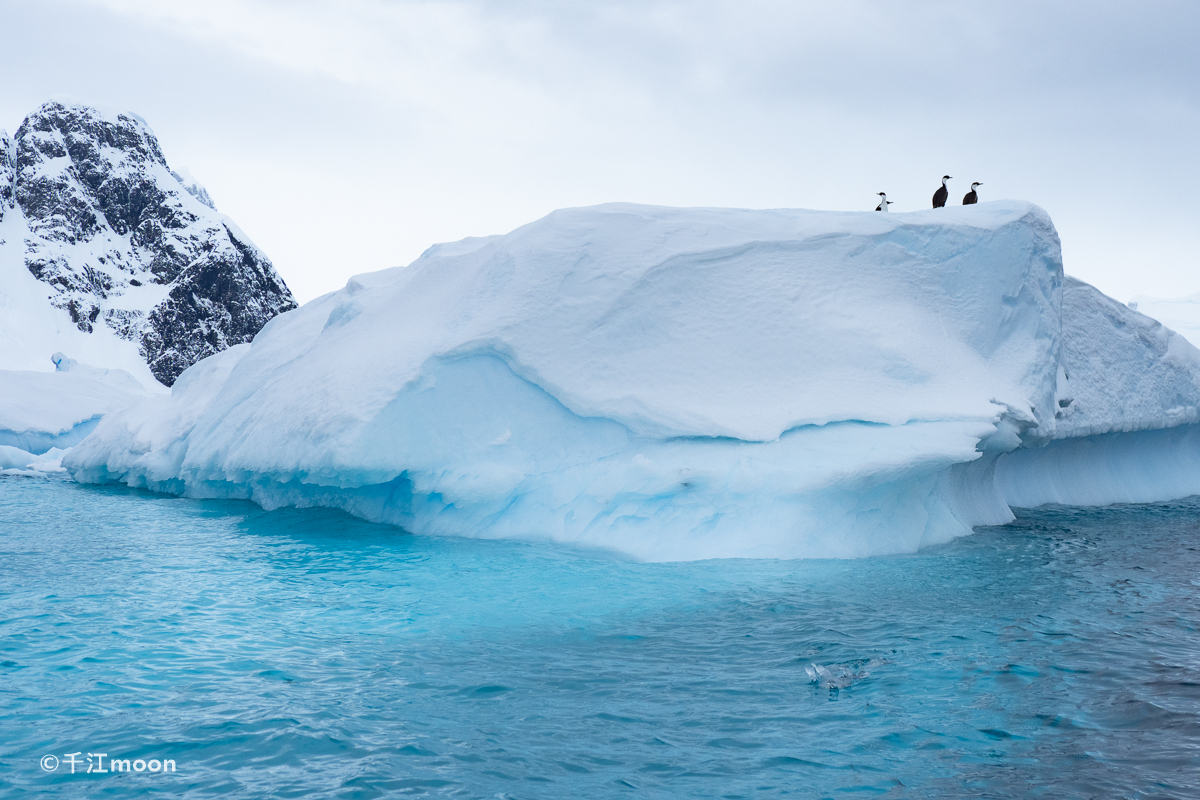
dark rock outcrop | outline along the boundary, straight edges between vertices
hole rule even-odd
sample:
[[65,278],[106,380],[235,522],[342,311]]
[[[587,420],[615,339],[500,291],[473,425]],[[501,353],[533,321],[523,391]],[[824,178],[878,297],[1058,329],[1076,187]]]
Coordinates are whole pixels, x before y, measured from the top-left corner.
[[15,207],[15,151],[6,131],[0,130],[0,222],[4,219],[6,213]]
[[134,115],[108,113],[83,105],[49,101],[24,120],[8,149],[0,142],[0,209],[4,208],[5,186],[26,221],[25,262],[30,272],[53,289],[51,303],[69,312],[72,322],[85,332],[105,324],[123,338],[135,340],[157,380],[170,386],[182,371],[200,359],[238,343],[249,341],[271,317],[296,307],[292,295],[267,258],[227,218],[217,212],[204,187],[170,170],[154,135],[144,121]]

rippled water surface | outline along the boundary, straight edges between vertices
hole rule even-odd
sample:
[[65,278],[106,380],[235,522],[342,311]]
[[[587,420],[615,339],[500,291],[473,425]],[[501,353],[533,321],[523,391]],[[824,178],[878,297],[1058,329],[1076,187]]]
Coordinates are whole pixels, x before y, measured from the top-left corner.
[[[912,556],[843,561],[719,561],[683,564],[641,564],[556,546],[417,537],[323,510],[265,512],[248,503],[196,501],[58,481],[0,478],[0,794],[16,797],[390,797],[408,793],[452,797],[899,797],[1196,798],[1200,789],[1200,502],[1027,512],[1015,523]],[[173,759],[176,773],[85,773],[88,752],[136,760]],[[61,760],[54,773],[38,766],[46,754]]]

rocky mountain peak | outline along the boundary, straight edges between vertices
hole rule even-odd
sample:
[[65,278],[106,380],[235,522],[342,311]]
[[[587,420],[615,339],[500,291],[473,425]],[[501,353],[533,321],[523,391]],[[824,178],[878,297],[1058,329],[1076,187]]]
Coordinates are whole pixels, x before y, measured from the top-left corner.
[[142,216],[148,206],[162,203],[164,193],[157,185],[155,173],[167,166],[155,136],[143,122],[125,114],[108,116],[92,108],[52,101],[46,103],[24,120],[15,137],[18,198],[32,231],[48,239],[62,241],[109,231],[122,236],[138,231],[144,239],[154,215]]
[[66,311],[77,328],[88,333],[101,324],[138,344],[155,378],[168,385],[193,362],[233,345],[250,340],[270,318],[297,305],[268,259],[227,218],[217,212],[205,188],[184,172],[171,171],[156,137],[144,120],[132,114],[106,111],[73,102],[51,100],[24,119],[11,143],[0,142],[0,210],[9,196],[9,209],[19,210],[27,230],[4,246],[24,245],[24,262],[30,273],[50,287],[50,303]]

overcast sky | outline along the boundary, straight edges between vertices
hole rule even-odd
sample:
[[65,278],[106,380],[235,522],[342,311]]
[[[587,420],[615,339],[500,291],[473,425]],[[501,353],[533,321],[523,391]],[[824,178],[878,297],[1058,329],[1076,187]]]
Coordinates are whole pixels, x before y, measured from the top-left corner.
[[887,190],[894,212],[926,208],[942,174],[952,174],[952,203],[978,179],[983,199],[1021,198],[1047,208],[1062,235],[1066,270],[1125,301],[1135,294],[1175,297],[1200,291],[1200,2],[970,2],[966,0],[710,1],[466,2],[387,0],[0,0],[0,126],[13,133],[25,115],[56,93],[136,112],[156,131],[171,166],[187,168],[273,261],[301,302],[340,287],[351,274],[408,263],[433,242],[505,232],[560,207],[619,201],[680,205],[870,210]]

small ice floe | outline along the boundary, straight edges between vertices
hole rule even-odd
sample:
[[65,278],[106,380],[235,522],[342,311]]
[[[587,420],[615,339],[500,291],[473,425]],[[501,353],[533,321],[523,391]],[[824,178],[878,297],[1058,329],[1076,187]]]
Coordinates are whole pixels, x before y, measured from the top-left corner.
[[813,663],[808,664],[805,669],[810,678],[810,683],[816,683],[822,688],[837,690],[848,687],[852,684],[869,676],[870,670],[886,663],[883,659],[868,659],[854,661],[844,664],[835,663],[824,666]]
[[55,474],[66,474],[61,465],[61,460],[70,449],[52,448],[45,453],[34,454],[13,446],[0,445],[0,474],[9,475],[34,476],[47,476]]

